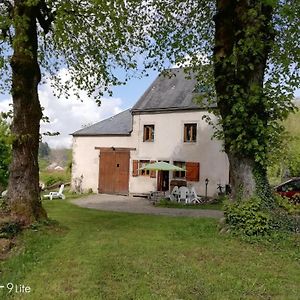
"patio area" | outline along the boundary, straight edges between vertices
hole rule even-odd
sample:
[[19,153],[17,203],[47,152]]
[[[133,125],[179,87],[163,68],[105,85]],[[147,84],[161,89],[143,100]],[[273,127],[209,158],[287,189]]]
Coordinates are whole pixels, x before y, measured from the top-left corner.
[[81,207],[106,211],[124,212],[142,214],[159,215],[172,216],[176,217],[180,216],[185,217],[194,217],[198,218],[203,217],[214,218],[218,219],[223,217],[223,212],[218,210],[198,209],[191,209],[171,208],[157,207],[153,205],[150,201],[144,198],[139,197],[125,196],[120,195],[98,194],[94,194],[87,197],[76,199],[71,202]]

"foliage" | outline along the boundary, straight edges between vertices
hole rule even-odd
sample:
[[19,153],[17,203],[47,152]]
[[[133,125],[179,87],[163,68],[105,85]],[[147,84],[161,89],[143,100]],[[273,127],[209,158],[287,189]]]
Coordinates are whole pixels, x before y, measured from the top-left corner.
[[9,126],[0,116],[0,191],[4,188],[6,187],[8,181],[9,171],[9,166],[11,159],[11,142]]
[[286,197],[283,197],[279,195],[274,195],[276,201],[279,207],[284,209],[284,210],[290,214],[296,214],[300,215],[300,202],[295,202],[292,200]]
[[40,142],[39,145],[39,158],[47,158],[50,154],[51,150],[47,142],[43,143],[45,142]]
[[270,214],[266,211],[261,210],[262,201],[259,197],[255,197],[250,199],[246,201],[233,203],[227,203],[224,208],[224,212],[226,223],[229,225],[230,229],[241,232],[243,234],[250,236],[261,235],[265,235],[270,233],[273,228],[272,220]]
[[[137,69],[138,55],[147,43],[145,38],[147,34],[140,14],[137,0],[96,1],[27,0],[15,1],[0,1],[0,94],[4,91],[11,91],[13,102],[13,114],[12,131],[14,135],[9,190],[9,204],[13,213],[28,224],[46,217],[46,213],[43,209],[39,200],[38,185],[38,151],[40,120],[46,121],[40,106],[37,87],[47,79],[51,80],[51,85],[55,87],[55,94],[59,96],[63,94],[68,98],[72,92],[79,98],[79,90],[85,90],[89,96],[93,96],[100,105],[100,97],[107,91],[110,95],[110,90],[113,85],[122,84],[131,76],[130,70]],[[13,189],[18,183],[20,176],[23,180],[18,189]],[[120,69],[127,70],[126,76],[120,76]],[[19,207],[29,207],[26,211]]]
[[65,183],[69,181],[70,181],[70,176],[61,172],[42,172],[40,176],[41,180],[45,183],[46,187],[49,186],[50,186],[56,183]]
[[43,171],[48,167],[49,163],[48,159],[43,159],[39,158],[39,170],[42,171]]
[[[41,0],[39,1],[6,1],[0,4],[0,28],[2,33],[0,37],[0,75],[4,84],[9,82],[11,75],[9,65],[12,49],[19,54],[30,56],[31,46],[26,49],[17,46],[28,40],[29,36],[16,35],[31,24],[38,22],[38,60],[44,74],[48,73],[59,94],[63,93],[67,94],[75,88],[85,89],[89,95],[100,96],[109,90],[110,86],[126,82],[128,76],[117,78],[119,67],[128,70],[136,69],[141,56],[147,67],[153,66],[162,67],[162,61],[175,62],[182,66],[189,62],[188,70],[195,71],[199,86],[202,90],[199,101],[206,100],[210,103],[217,103],[217,109],[211,110],[220,118],[215,136],[223,138],[226,153],[241,158],[249,158],[261,167],[266,167],[269,149],[280,146],[280,135],[284,127],[278,122],[285,119],[294,106],[291,101],[293,94],[299,83],[299,20],[300,8],[299,1],[223,1],[196,1],[162,0],[156,1],[118,0],[113,2],[107,1],[54,1]],[[31,11],[34,19],[18,18],[16,12]],[[68,73],[62,67],[68,67]]]
[[72,172],[72,163],[73,165],[72,151],[73,150],[69,149],[67,151],[67,157],[66,168],[66,172],[67,174],[71,174]]
[[290,134],[292,136],[292,140],[288,148],[288,156],[284,163],[287,167],[288,171],[289,169],[290,176],[295,177],[300,177],[300,111],[298,106],[298,111],[294,114],[289,116],[289,117],[285,123],[286,128],[287,127]]
[[249,199],[233,203],[228,201],[224,206],[225,222],[232,231],[235,232],[241,233],[248,236],[270,235],[275,231],[279,231],[300,232],[300,209],[299,205],[294,205],[287,199],[275,194],[274,196],[277,206],[273,209],[267,209],[264,207],[264,203],[261,198],[257,196]]
[[300,177],[300,115],[300,111],[298,111],[294,114],[290,114],[286,121],[283,124],[285,128],[285,131],[282,135],[282,147],[277,150],[269,159],[268,163],[269,165],[268,174],[271,181],[275,184],[282,182],[284,178],[291,177]]
[[[210,110],[220,118],[216,128],[215,136],[225,140],[225,150],[238,153],[242,156],[254,157],[255,161],[263,165],[267,162],[268,152],[280,146],[281,142],[280,135],[283,130],[282,124],[278,122],[286,118],[289,112],[294,111],[293,98],[293,93],[299,85],[299,18],[300,8],[299,1],[267,1],[235,2],[231,4],[226,2],[204,0],[206,1],[169,1],[165,3],[161,1],[156,2],[154,11],[153,22],[159,20],[159,28],[152,28],[150,35],[156,43],[153,52],[153,57],[160,49],[164,49],[164,53],[159,56],[174,61],[179,65],[187,67],[187,72],[191,70],[196,72],[201,95],[197,101],[201,103],[217,103],[218,109]],[[220,70],[225,71],[221,75]]]
[[[39,41],[38,56],[43,75],[43,82],[48,76],[56,88],[55,93],[59,95],[64,94],[68,97],[72,89],[78,96],[79,90],[86,90],[90,96],[95,96],[100,104],[100,96],[113,85],[124,83],[132,74],[128,73],[124,78],[118,78],[120,69],[130,70],[136,68],[138,59],[137,54],[146,47],[145,37],[147,33],[142,25],[144,23],[142,17],[139,13],[139,1],[133,0],[129,1],[117,0],[112,5],[107,1],[87,1],[83,3],[76,1],[53,1],[42,0],[24,4],[28,7],[36,7],[37,15]],[[14,29],[21,21],[26,27],[29,20],[15,20],[12,13],[13,5],[6,1],[0,4],[0,26],[2,30],[0,48],[0,76],[4,79],[1,83],[0,89],[9,88],[11,75],[9,66],[9,62],[12,52],[12,47],[17,46]],[[31,49],[24,49],[25,52]]]
[[300,232],[300,219],[299,215],[291,214],[284,209],[276,209],[270,212],[273,220],[273,225],[275,230],[279,231],[292,232],[299,234]]

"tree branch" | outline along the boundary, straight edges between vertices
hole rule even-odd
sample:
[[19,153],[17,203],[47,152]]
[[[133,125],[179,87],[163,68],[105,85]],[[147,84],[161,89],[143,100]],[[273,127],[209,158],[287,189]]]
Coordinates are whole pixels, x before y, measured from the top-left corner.
[[[6,15],[6,16],[8,19],[12,19],[13,17],[13,6],[11,2],[7,0],[3,0],[4,8]],[[8,24],[4,24],[7,25],[1,28],[0,29],[0,36],[2,36],[4,40],[7,38],[9,38],[10,42],[12,42],[12,39],[9,28],[11,26]]]
[[46,5],[45,1],[44,0],[39,2],[38,9],[37,18],[40,25],[44,31],[45,35],[46,34],[51,30],[51,26],[54,20],[55,16],[55,12],[52,12],[50,8]]

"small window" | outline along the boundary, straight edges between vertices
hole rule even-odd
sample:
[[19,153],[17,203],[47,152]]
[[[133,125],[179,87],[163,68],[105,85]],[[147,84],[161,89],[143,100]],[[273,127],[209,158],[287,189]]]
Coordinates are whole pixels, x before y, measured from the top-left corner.
[[[150,170],[139,170],[139,175],[142,176],[150,176]],[[150,163],[150,161],[148,160],[140,160],[139,163],[139,169],[145,166],[145,165]]]
[[144,130],[143,141],[146,142],[153,142],[154,140],[154,125],[144,125]]
[[197,130],[197,124],[195,123],[191,124],[184,124],[184,142],[196,142]]
[[[185,177],[185,173],[187,172],[183,171],[176,171],[174,172],[173,173],[173,178],[182,178],[184,179]],[[174,165],[184,169],[186,168],[186,166],[185,162],[178,161],[174,161],[173,163]]]

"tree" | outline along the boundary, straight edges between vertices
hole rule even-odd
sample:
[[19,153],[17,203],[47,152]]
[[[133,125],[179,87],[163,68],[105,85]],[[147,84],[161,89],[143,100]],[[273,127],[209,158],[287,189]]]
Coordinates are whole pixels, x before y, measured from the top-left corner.
[[11,160],[11,151],[10,134],[9,127],[7,123],[0,117],[0,191],[6,188],[7,185],[9,172],[8,172],[10,160]]
[[266,174],[269,151],[280,144],[280,134],[283,130],[281,123],[295,108],[292,102],[293,92],[299,85],[299,24],[300,6],[299,1],[254,0],[250,1],[245,0],[187,1],[175,1],[156,1],[153,17],[160,26],[156,31],[155,27],[150,30],[153,41],[153,60],[158,52],[161,56],[182,65],[188,64],[187,69],[196,72],[199,85],[203,92],[199,99],[217,103],[217,109],[212,110],[219,118],[215,135],[224,141],[224,148],[230,161],[230,178],[233,198],[248,198],[257,193],[267,208],[274,205]]
[[[39,192],[39,181],[38,154],[40,121],[42,117],[42,112],[38,95],[38,86],[47,74],[51,78],[58,94],[64,93],[68,95],[70,90],[77,88],[87,90],[89,95],[98,96],[97,102],[104,91],[109,91],[109,86],[123,83],[127,78],[118,79],[116,75],[120,67],[128,70],[136,67],[137,63],[136,53],[145,45],[142,37],[145,35],[144,28],[137,26],[140,19],[136,4],[140,1],[104,1],[96,0],[92,1],[28,0],[5,0],[0,2],[0,57],[1,89],[10,89],[13,101],[13,118],[11,130],[13,138],[12,147],[12,158],[8,189],[8,203],[12,214],[25,225],[46,218],[46,213],[41,204]],[[69,75],[68,80],[62,80],[63,75],[62,68],[68,69]]]
[[[267,206],[273,206],[270,188],[268,183],[266,171],[269,149],[280,137],[279,133],[285,129],[277,122],[283,120],[294,108],[291,102],[293,83],[286,88],[279,87],[282,74],[286,75],[292,81],[298,81],[297,74],[288,69],[299,62],[296,59],[297,43],[291,42],[297,33],[287,29],[292,34],[287,41],[281,40],[281,34],[285,31],[284,26],[291,26],[294,31],[292,21],[296,22],[297,16],[288,8],[289,3],[273,1],[240,1],[233,4],[222,1],[217,1],[217,5],[214,58],[214,75],[218,106],[220,110],[225,143],[225,149],[228,155],[230,163],[231,179],[234,189],[234,195],[238,194],[242,187],[242,196],[249,197],[255,192],[265,199]],[[287,42],[286,46],[291,53],[281,57],[281,61],[276,57],[282,49],[281,42]],[[226,18],[228,15],[232,17],[231,22]],[[282,70],[283,74],[277,73]],[[285,84],[283,79],[281,84]]]
[[47,142],[43,143],[44,142],[40,142],[39,145],[39,157],[42,158],[48,157],[50,154],[51,149],[50,148]]

